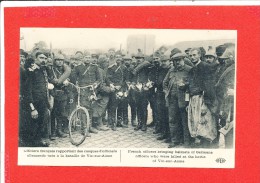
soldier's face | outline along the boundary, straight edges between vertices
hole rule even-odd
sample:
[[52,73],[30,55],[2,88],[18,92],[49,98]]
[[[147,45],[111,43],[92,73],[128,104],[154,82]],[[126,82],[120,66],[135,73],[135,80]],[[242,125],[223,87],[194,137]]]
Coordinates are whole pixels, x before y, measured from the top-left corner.
[[35,60],[35,63],[39,66],[45,66],[47,62],[47,58],[44,54],[40,54],[40,56],[39,54]]
[[137,59],[137,64],[138,64],[142,63],[144,59],[142,58],[137,58],[136,61]]
[[64,64],[64,60],[60,59],[56,59],[55,62],[56,66],[60,67]]
[[108,53],[110,58],[114,58],[115,54],[115,52],[113,51],[109,51]]
[[161,67],[164,68],[168,67],[170,63],[169,60],[162,60],[161,63]]
[[174,59],[174,62],[175,66],[179,68],[180,67],[184,66],[184,59],[182,58],[177,58],[179,59]]
[[88,63],[87,64],[91,62],[91,56],[85,56],[84,59],[84,63]]
[[200,59],[201,55],[199,54],[197,50],[192,50],[194,51],[191,51],[189,55],[190,55],[191,60],[193,63],[197,63]]
[[23,65],[25,64],[25,56],[24,55],[20,55],[20,64]]
[[97,64],[97,58],[92,58],[92,62],[90,63]]
[[210,55],[208,55],[206,56],[205,57],[207,63],[212,63],[214,61],[215,57]]

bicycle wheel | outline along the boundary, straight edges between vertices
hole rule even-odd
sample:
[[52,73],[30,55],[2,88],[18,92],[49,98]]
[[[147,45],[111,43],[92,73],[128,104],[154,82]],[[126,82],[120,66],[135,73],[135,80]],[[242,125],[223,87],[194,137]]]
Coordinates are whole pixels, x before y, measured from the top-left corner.
[[69,120],[69,130],[70,140],[72,144],[77,146],[83,143],[86,137],[85,129],[89,129],[89,114],[86,108],[80,107],[81,108],[76,108],[71,114]]

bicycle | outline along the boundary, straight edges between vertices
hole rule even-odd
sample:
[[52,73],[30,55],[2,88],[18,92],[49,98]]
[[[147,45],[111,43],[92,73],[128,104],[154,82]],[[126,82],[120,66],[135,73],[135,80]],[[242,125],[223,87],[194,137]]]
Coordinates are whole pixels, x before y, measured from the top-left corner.
[[89,88],[92,93],[92,95],[90,95],[89,100],[97,100],[97,95],[96,97],[95,89],[98,87],[93,85],[89,85],[82,87],[81,87],[70,82],[67,83],[73,86],[77,89],[78,96],[77,99],[77,103],[76,107],[72,112],[69,117],[69,134],[70,140],[72,144],[78,146],[84,142],[87,136],[89,128],[90,123],[90,119],[88,110],[84,107],[80,105],[80,95],[81,89],[85,89]]

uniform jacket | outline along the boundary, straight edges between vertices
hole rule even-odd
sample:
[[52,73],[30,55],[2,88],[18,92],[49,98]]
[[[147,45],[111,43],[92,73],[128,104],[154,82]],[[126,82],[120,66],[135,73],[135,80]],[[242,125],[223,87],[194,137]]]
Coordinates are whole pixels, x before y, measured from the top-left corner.
[[27,85],[26,94],[25,96],[28,103],[40,102],[44,102],[47,106],[48,104],[48,91],[47,87],[48,81],[48,77],[47,73],[46,68],[38,68],[40,69],[36,69],[33,71],[26,70],[28,78],[27,79]]
[[126,74],[125,76],[126,69],[124,65],[120,65],[114,64],[110,66],[109,65],[107,72],[107,79],[108,85],[113,84],[116,86],[124,86],[125,78]]
[[168,72],[170,68],[170,66],[166,68],[164,68],[160,66],[154,66],[154,67],[150,69],[149,76],[149,80],[154,82],[154,89],[155,87],[157,91],[161,91],[162,93],[163,89],[163,83],[164,79]]
[[69,87],[63,85],[63,82],[70,76],[71,70],[67,65],[63,65],[65,66],[59,67],[53,66],[48,69],[48,75],[50,83],[52,83],[54,86],[54,90],[53,88],[52,94],[55,98],[55,100],[67,100],[69,96],[69,98],[73,98],[73,94],[71,90],[68,89]]
[[[178,104],[180,108],[186,106],[185,97],[185,93],[188,83],[188,74],[191,69],[191,67],[187,65],[182,66],[184,67],[178,69],[176,68],[171,68],[165,77],[165,78],[163,81],[163,89],[165,93],[166,103],[166,104],[170,104],[169,103],[170,96],[176,96],[178,99]],[[186,85],[180,88],[178,85],[178,83],[182,83]]]
[[100,72],[99,67],[95,64],[90,64],[88,65],[82,64],[75,67],[72,73],[72,77],[71,78],[73,83],[76,83],[76,81],[78,82],[79,86],[84,86],[91,85],[95,83],[102,83],[102,75]]
[[151,63],[147,61],[144,61],[138,65],[133,71],[133,74],[136,75],[136,82],[143,83],[147,83],[149,78],[148,77],[150,68],[149,68],[151,65]]

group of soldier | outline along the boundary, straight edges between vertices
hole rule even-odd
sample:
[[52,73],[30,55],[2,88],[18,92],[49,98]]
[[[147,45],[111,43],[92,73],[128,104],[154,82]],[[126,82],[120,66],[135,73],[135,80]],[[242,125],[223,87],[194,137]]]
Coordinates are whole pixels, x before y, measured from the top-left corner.
[[[171,49],[171,55],[158,51],[149,56],[144,55],[139,48],[135,55],[130,56],[110,48],[106,54],[91,54],[78,51],[69,58],[65,54],[48,52],[40,50],[30,54],[20,49],[20,125],[19,140],[20,146],[30,146],[45,147],[49,146],[49,141],[58,138],[64,138],[68,136],[68,117],[76,106],[78,93],[70,82],[80,87],[93,86],[92,88],[80,89],[80,105],[88,109],[90,125],[84,132],[86,136],[91,137],[91,133],[103,133],[99,131],[115,130],[119,128],[127,128],[131,125],[136,130],[146,132],[148,127],[154,128],[153,134],[158,134],[157,140],[164,140],[169,144],[169,148],[180,147],[190,148],[195,147],[219,147],[221,132],[226,131],[225,138],[229,133],[230,138],[226,142],[225,147],[232,147],[233,138],[232,124],[233,126],[235,59],[234,44],[223,44],[214,49],[210,47],[206,52],[204,48],[188,48],[183,52],[177,48]],[[152,122],[147,125],[148,111],[149,104],[152,112]],[[130,116],[127,115],[130,108]]]

